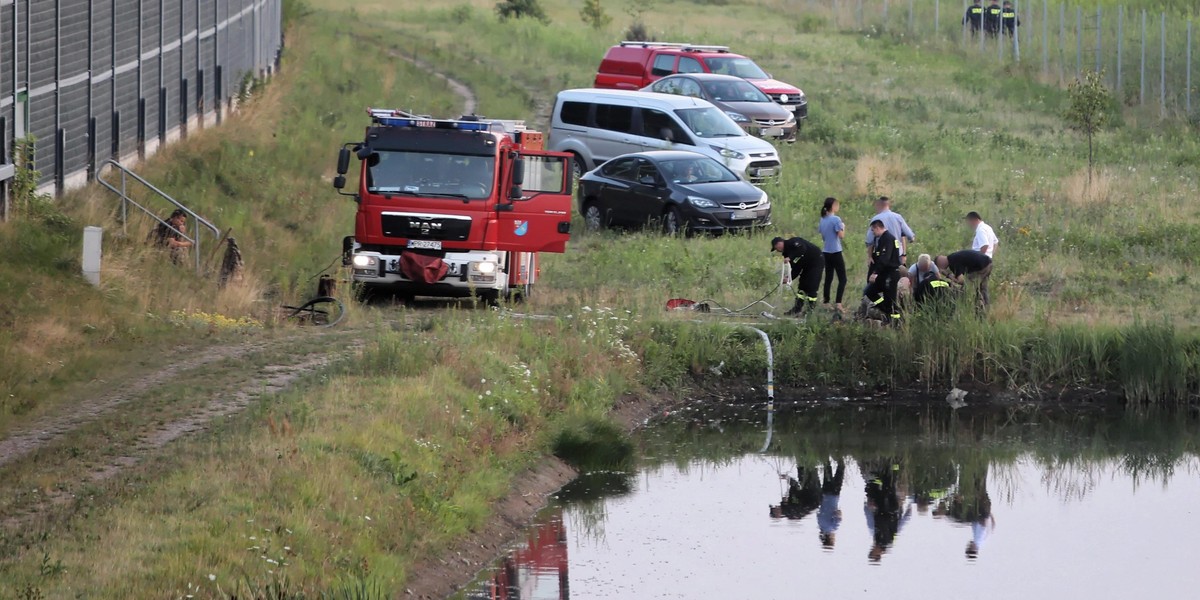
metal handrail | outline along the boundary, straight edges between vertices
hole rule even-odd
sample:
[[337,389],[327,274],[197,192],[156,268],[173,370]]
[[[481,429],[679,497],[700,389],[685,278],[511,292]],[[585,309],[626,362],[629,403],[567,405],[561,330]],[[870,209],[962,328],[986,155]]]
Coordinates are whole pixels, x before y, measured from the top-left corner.
[[109,159],[101,166],[110,166],[121,173],[120,190],[100,176],[95,180],[121,198],[121,213],[120,218],[124,232],[127,221],[128,211],[128,205],[131,204],[160,223],[170,228],[170,224],[153,211],[143,206],[128,195],[127,190],[127,178],[130,177],[190,216],[197,224],[193,238],[185,233],[179,232],[182,237],[192,243],[195,257],[195,267],[198,274],[201,269],[201,237],[199,230],[201,225],[211,231],[219,240],[221,236],[220,229],[214,224],[194,212],[189,208],[115,160]]

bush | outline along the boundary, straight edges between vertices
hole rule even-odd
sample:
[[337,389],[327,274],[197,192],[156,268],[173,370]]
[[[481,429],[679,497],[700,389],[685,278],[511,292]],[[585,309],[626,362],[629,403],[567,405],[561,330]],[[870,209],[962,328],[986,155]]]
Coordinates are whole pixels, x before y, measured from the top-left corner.
[[549,23],[549,20],[538,0],[502,0],[496,4],[496,9],[498,16],[502,21],[511,18],[533,18],[543,23]]
[[657,41],[654,37],[649,34],[645,25],[642,21],[637,20],[632,22],[626,30],[623,39],[630,41]]
[[584,23],[597,30],[603,29],[611,23],[612,19],[606,12],[603,7],[600,0],[584,0],[584,4],[580,11],[580,16]]

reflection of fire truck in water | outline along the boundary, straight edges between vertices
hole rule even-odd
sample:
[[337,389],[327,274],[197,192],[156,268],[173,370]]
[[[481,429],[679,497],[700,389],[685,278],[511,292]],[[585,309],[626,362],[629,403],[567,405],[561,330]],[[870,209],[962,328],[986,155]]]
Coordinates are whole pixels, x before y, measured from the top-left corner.
[[563,252],[569,237],[571,208],[569,155],[542,151],[542,133],[527,130],[522,122],[464,117],[458,120],[439,120],[391,110],[367,109],[372,119],[363,141],[345,144],[339,155],[334,188],[344,189],[352,150],[361,161],[359,189],[353,195],[358,205],[354,236],[344,240],[344,263],[353,266],[353,280],[367,288],[385,288],[403,296],[477,296],[489,300],[527,295],[538,276],[537,252]]
[[565,600],[569,599],[567,541],[562,519],[561,509],[555,509],[547,519],[531,530],[525,544],[504,558],[491,577],[479,588],[467,596],[471,600]]

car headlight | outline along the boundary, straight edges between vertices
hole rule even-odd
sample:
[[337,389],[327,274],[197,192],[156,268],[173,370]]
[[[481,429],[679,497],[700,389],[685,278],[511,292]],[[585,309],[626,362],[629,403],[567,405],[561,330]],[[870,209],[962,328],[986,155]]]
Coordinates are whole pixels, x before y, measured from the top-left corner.
[[358,268],[366,268],[378,265],[378,258],[373,256],[363,255],[354,255],[352,261],[354,266]]
[[797,103],[800,104],[805,104],[807,100],[806,95],[802,92],[798,95],[797,99]]
[[785,124],[789,124],[795,122],[795,116],[794,112],[790,111],[788,111],[788,115],[785,121]]
[[728,116],[736,122],[743,123],[750,121],[745,115],[737,112],[731,111],[725,111]]
[[481,261],[479,262],[475,262],[471,264],[472,269],[481,274],[487,275],[494,274],[496,270],[496,263],[488,261]]
[[687,199],[694,207],[701,208],[715,208],[719,205],[710,199],[694,196],[688,196]]
[[745,158],[745,155],[735,150],[715,145],[710,146],[713,150],[717,151],[720,156],[727,158],[740,160]]
[[758,208],[768,208],[770,205],[769,198],[766,192],[764,190],[761,194],[759,201]]

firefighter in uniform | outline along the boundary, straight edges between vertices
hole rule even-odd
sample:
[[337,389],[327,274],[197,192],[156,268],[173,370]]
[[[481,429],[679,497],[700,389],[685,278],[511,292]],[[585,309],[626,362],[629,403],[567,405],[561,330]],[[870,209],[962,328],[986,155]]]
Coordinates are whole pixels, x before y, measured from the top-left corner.
[[788,281],[796,281],[795,304],[786,314],[791,315],[801,315],[809,305],[818,302],[817,294],[824,265],[824,260],[821,248],[800,237],[795,237],[787,240],[776,236],[772,241],[772,251],[781,252],[785,260],[790,266],[790,275]]
[[1001,28],[1002,14],[1002,7],[994,0],[986,8],[984,14],[984,28],[985,32],[989,37],[993,37],[997,36]]
[[1014,36],[1016,27],[1020,25],[1019,17],[1016,12],[1010,0],[1004,0],[1001,15],[1003,32],[1010,37]]
[[888,320],[895,322],[900,318],[897,305],[897,285],[901,275],[900,242],[889,232],[881,220],[875,220],[870,225],[876,236],[872,251],[873,261],[871,265],[871,274],[873,278],[864,293],[872,304],[878,307]]
[[984,9],[981,4],[981,0],[974,0],[974,2],[967,10],[963,18],[962,23],[964,27],[969,26],[972,35],[977,35],[982,27]]

